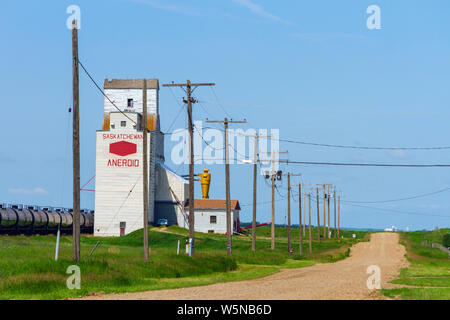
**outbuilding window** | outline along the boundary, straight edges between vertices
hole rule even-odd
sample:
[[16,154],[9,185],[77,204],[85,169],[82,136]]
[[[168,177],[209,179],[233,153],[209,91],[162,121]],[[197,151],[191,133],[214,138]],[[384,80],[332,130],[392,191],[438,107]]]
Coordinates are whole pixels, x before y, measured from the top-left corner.
[[127,107],[129,108],[133,108],[133,99],[129,98],[131,99],[127,99]]
[[210,218],[210,224],[216,224],[217,222],[217,216],[215,216],[211,215]]

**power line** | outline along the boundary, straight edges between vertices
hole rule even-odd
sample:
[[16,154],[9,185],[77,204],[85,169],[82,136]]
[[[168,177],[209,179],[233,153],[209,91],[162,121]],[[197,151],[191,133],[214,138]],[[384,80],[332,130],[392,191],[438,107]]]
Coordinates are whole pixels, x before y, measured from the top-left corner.
[[[278,139],[278,141],[283,142],[297,144],[316,146],[324,147],[337,148],[355,149],[364,150],[450,150],[450,146],[425,147],[380,147],[360,146],[344,145],[334,144],[312,143],[314,142],[299,141],[288,139]],[[217,130],[223,131],[223,129],[217,128]]]
[[[405,211],[398,210],[392,209],[381,208],[368,206],[352,204],[347,203],[347,205],[357,207],[366,208],[375,210],[386,211],[403,214],[415,215],[424,216],[432,216],[439,217],[450,218],[450,216],[442,215],[438,215],[421,213]],[[342,200],[340,201],[346,203],[346,201]]]
[[213,87],[210,87],[210,88],[214,95],[218,105],[219,105],[226,115],[230,118],[232,118],[231,116],[226,110],[220,102],[216,93]]
[[207,111],[205,107],[204,107],[202,103],[198,102],[197,102],[198,104],[205,113],[207,116],[208,117],[212,117],[212,118],[215,116],[213,115],[209,112]]
[[329,144],[317,143],[301,141],[297,141],[286,139],[279,139],[280,142],[284,142],[298,144],[316,146],[324,147],[339,148],[353,149],[368,150],[446,150],[450,149],[450,146],[428,147],[380,147],[358,146],[347,145]]
[[198,129],[197,126],[194,125],[193,127],[195,128],[198,134],[207,146],[213,149],[214,150],[224,150],[225,148],[226,147],[217,148],[213,146],[212,145],[211,143],[207,142],[203,136]]
[[[316,142],[299,141],[288,139],[279,139],[279,141],[284,142],[298,144],[314,146],[334,148],[356,149],[365,150],[449,150],[450,146],[423,147],[392,147],[370,146],[359,146],[351,145],[337,144],[315,143]],[[219,104],[222,108],[224,103],[219,102],[216,95],[217,102],[211,101],[205,101],[203,102]],[[233,105],[227,103],[227,105],[234,106],[243,106],[241,105]]]
[[[362,205],[353,204],[341,199],[341,202],[345,203],[350,206],[358,207],[376,210],[394,212],[394,213],[407,214],[413,215],[428,216],[432,216],[450,218],[450,216],[442,215],[437,215],[429,214],[414,212],[406,211],[391,209],[375,207]],[[311,198],[311,201],[315,203],[318,201],[316,200]],[[319,201],[320,204],[323,201]]]
[[82,68],[91,81],[93,82],[96,87],[109,102],[121,113],[133,123],[137,125],[137,123],[125,113],[117,107],[113,101],[108,97],[97,83],[90,74],[78,58],[78,62],[79,64]]
[[171,87],[169,87],[170,91],[171,92],[173,97],[176,102],[180,107],[180,108],[176,116],[173,120],[167,131],[170,131],[178,118],[184,108],[184,104],[179,103],[175,96]]
[[387,200],[375,201],[353,201],[347,200],[344,202],[351,203],[369,203],[367,204],[374,203],[381,203],[394,202],[408,200],[420,198],[429,196],[437,194],[450,190],[450,187],[446,187],[446,188],[436,191],[419,195],[408,197],[396,199]]
[[322,162],[302,161],[288,161],[288,163],[296,164],[311,165],[317,165],[340,166],[349,166],[372,167],[419,167],[423,168],[430,167],[438,168],[443,167],[450,167],[450,164],[387,164],[365,163],[351,163],[329,162]]

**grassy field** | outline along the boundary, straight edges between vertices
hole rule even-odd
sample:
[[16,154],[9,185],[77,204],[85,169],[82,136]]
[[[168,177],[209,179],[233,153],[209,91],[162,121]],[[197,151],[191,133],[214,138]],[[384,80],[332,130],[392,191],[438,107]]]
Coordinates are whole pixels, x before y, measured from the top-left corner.
[[401,243],[407,248],[407,258],[411,264],[408,268],[402,269],[398,278],[391,283],[410,286],[403,288],[382,290],[382,293],[389,297],[398,298],[406,300],[450,300],[450,259],[448,254],[436,248],[431,248],[431,243],[437,243],[442,244],[444,235],[450,232],[450,229],[440,229],[442,230],[430,232],[422,231],[406,233],[401,233]]
[[[270,250],[270,227],[258,229],[257,252],[251,252],[251,237],[233,236],[233,257],[226,256],[226,239],[224,235],[197,233],[196,238],[196,254],[193,259],[184,255],[184,244],[187,237],[187,230],[176,227],[167,228],[149,228],[150,263],[143,263],[142,229],[123,237],[113,238],[98,238],[91,236],[82,236],[81,242],[82,262],[76,264],[81,270],[81,289],[69,290],[66,286],[66,280],[71,275],[66,273],[68,266],[73,265],[72,256],[72,238],[68,236],[61,237],[59,260],[54,262],[55,236],[0,236],[0,299],[55,299],[77,297],[100,292],[108,293],[130,292],[204,285],[218,282],[250,279],[265,276],[276,272],[283,268],[295,268],[313,265],[317,262],[333,262],[348,256],[350,246],[359,241],[366,239],[367,232],[343,232],[344,239],[313,241],[313,256],[298,256],[298,230],[292,231],[294,255],[287,252],[287,229],[277,228],[276,249]],[[181,255],[176,254],[178,239],[181,243]],[[99,245],[90,258],[89,254],[99,240]],[[306,241],[303,246],[304,253],[309,249]],[[353,233],[357,235],[356,239],[351,238]]]

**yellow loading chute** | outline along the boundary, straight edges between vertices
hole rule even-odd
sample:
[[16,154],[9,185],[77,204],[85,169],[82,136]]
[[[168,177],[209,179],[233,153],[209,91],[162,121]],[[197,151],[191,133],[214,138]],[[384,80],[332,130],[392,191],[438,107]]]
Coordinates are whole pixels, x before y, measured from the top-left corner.
[[209,199],[209,191],[211,179],[211,174],[209,173],[209,169],[207,169],[205,168],[203,173],[199,174],[201,184],[202,192],[202,199]]

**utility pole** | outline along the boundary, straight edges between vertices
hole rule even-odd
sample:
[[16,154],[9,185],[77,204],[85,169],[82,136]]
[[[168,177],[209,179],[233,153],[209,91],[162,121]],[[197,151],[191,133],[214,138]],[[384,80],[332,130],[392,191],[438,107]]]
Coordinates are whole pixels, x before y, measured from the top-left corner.
[[[291,187],[290,180],[291,176],[301,176],[301,174],[297,174],[287,173],[288,183],[288,187],[287,199],[288,201],[287,206],[287,210],[288,230],[288,252],[291,253],[292,253],[291,241],[291,210],[290,201],[291,195],[290,197],[291,191]],[[301,219],[299,223],[301,226]]]
[[289,255],[292,251],[291,246],[291,227],[290,204],[290,200],[291,196],[290,195],[291,191],[290,180],[290,173],[287,174],[288,180],[288,192],[287,196],[288,204],[288,209],[287,207],[288,213],[287,212],[288,218],[288,249]]
[[[338,239],[340,235],[340,220],[341,212],[340,207],[341,199],[345,197],[342,193],[342,191],[334,189],[335,197],[335,207],[336,205],[336,198],[338,203],[337,204],[337,226],[336,225],[336,220],[335,223],[335,232]],[[337,228],[337,232],[336,233],[336,228]],[[336,211],[336,209],[334,210]],[[336,216],[336,212],[335,213]],[[336,195],[337,194],[339,195]]]
[[311,225],[311,195],[312,194],[308,193],[308,200],[309,204],[308,208],[309,222],[308,226],[309,230],[309,254],[311,257],[312,253],[312,242]]
[[149,257],[148,230],[148,215],[149,203],[148,180],[148,138],[147,115],[147,83],[146,79],[143,79],[143,90],[142,94],[143,98],[143,152],[143,219],[144,233],[143,237],[144,245],[144,261],[148,262]]
[[253,206],[252,229],[252,250],[256,252],[256,214],[257,208],[256,210],[257,204],[257,170],[258,154],[259,138],[271,138],[271,136],[263,136],[258,134],[252,135],[248,135],[240,134],[241,136],[252,137],[254,138],[254,152],[253,175]]
[[255,136],[254,154],[253,161],[254,161],[253,166],[253,204],[252,235],[252,250],[256,252],[256,188],[258,169],[258,135]]
[[327,199],[328,205],[328,228],[327,233],[329,239],[330,237],[330,223],[331,225],[330,216],[330,185],[328,185]]
[[326,209],[326,186],[327,185],[323,184],[323,222],[324,220],[323,230],[324,238],[327,237],[326,228]]
[[334,236],[335,240],[337,238],[337,234],[336,231],[337,233],[336,222],[336,189],[334,189],[334,197],[333,195],[334,201]]
[[316,190],[317,194],[317,224],[318,238],[318,242],[320,242],[320,220],[319,203],[319,190],[317,186]]
[[282,174],[280,170],[279,172],[279,176],[275,171],[275,162],[288,162],[288,160],[279,160],[281,159],[276,160],[275,158],[275,154],[286,154],[289,152],[268,152],[272,154],[272,159],[270,160],[272,164],[271,180],[272,196],[272,214],[271,235],[271,249],[274,250],[275,248],[275,185],[276,175],[280,181],[281,180]]
[[233,229],[232,231],[231,211],[230,188],[230,180],[229,157],[229,153],[228,132],[228,128],[229,124],[238,123],[247,123],[247,121],[237,121],[229,120],[226,118],[222,121],[206,120],[207,123],[223,123],[225,132],[225,164],[226,186],[226,208],[227,230],[227,253],[230,257],[232,254],[232,237]]
[[340,228],[340,203],[341,195],[339,195],[338,198],[338,224],[337,235],[339,238]]
[[73,147],[73,222],[73,260],[76,262],[80,262],[80,158],[79,135],[79,71],[78,48],[78,37],[77,20],[73,20],[72,25],[72,39],[73,71]]
[[303,255],[303,233],[302,229],[305,227],[302,227],[302,185],[301,182],[298,186],[298,218],[299,224],[298,228],[300,240],[299,247],[299,254],[302,255]]
[[271,185],[272,196],[271,200],[272,204],[271,211],[272,214],[271,218],[272,222],[271,227],[271,249],[274,250],[275,248],[275,175],[274,171],[275,161],[275,153],[272,153],[272,164]]
[[300,257],[303,253],[302,251],[303,241],[302,222],[302,191],[301,184],[298,185],[299,189],[299,251]]
[[252,250],[256,252],[256,217],[257,195],[257,172],[258,142],[258,135],[256,135],[254,139],[254,156],[253,177],[253,204],[252,225]]
[[[329,190],[330,184],[318,184],[318,186],[322,186],[323,188],[323,224],[324,222],[323,229],[323,233],[324,239],[326,236],[329,240],[330,236],[329,233],[330,225],[330,221],[329,202]],[[326,204],[328,198],[328,222],[327,224],[326,208]],[[328,186],[328,192],[327,194],[326,189]]]
[[191,83],[189,79],[185,84],[163,84],[163,87],[186,87],[187,99],[182,101],[187,104],[189,133],[190,140],[189,143],[190,160],[189,167],[189,256],[193,256],[194,254],[195,223],[194,198],[194,157],[193,134],[193,129],[192,104],[198,102],[191,97],[192,91],[192,87],[196,88],[200,86],[214,86],[214,83]]
[[[303,248],[303,237],[305,237],[305,228],[306,204],[306,194],[304,195],[302,194],[302,185],[305,185],[300,183],[300,184],[293,186],[298,186],[299,190],[298,196],[299,208],[299,254],[302,255],[303,253],[302,246]],[[304,196],[305,196],[305,201],[301,201],[303,197]],[[302,210],[302,202],[303,202],[303,213]],[[302,220],[302,215],[303,217],[303,223]]]
[[303,206],[303,210],[304,208],[303,213],[304,211],[303,220],[303,236],[306,237],[306,194],[301,195],[304,197]]

